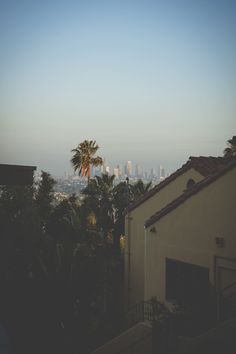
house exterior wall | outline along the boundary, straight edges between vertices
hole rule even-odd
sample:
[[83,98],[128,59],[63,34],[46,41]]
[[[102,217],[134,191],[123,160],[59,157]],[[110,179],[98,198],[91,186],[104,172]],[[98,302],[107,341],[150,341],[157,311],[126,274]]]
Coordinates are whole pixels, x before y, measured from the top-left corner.
[[[149,299],[155,295],[159,301],[166,301],[166,284],[165,267],[167,258],[205,267],[209,269],[209,279],[212,286],[215,284],[215,256],[218,256],[220,260],[233,269],[235,262],[231,262],[223,257],[236,259],[236,168],[234,168],[186,200],[175,209],[163,217],[154,224],[147,228],[145,238],[146,253],[145,264],[145,299]],[[216,237],[224,237],[225,244],[223,248],[217,247],[215,239]],[[236,280],[236,272],[227,273],[229,283]],[[156,233],[150,232],[150,230],[154,225],[156,229]],[[223,285],[227,285],[227,278],[225,278],[226,283]]]
[[125,232],[127,239],[125,247],[125,304],[128,308],[137,303],[144,300],[144,238],[145,234],[144,229],[144,223],[149,217],[183,193],[186,188],[186,185],[189,179],[193,179],[197,182],[203,179],[202,175],[192,168],[191,168],[164,187],[154,195],[128,214],[125,221],[126,225]]

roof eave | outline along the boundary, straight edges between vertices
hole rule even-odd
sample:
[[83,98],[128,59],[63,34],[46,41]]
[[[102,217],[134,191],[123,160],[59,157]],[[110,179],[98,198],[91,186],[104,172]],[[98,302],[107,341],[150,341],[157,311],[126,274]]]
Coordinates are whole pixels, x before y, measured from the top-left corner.
[[170,203],[155,214],[150,217],[144,224],[145,228],[149,227],[168,214],[173,210],[190,198],[192,196],[196,194],[222,176],[229,171],[235,167],[236,167],[236,160],[235,160],[217,173],[208,177],[207,177],[201,181],[195,184],[191,189],[187,190],[177,198]]

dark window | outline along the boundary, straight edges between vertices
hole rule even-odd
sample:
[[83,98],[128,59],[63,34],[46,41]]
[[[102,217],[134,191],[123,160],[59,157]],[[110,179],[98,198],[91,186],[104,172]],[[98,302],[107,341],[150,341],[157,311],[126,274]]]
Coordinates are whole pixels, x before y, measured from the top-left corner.
[[181,305],[185,306],[188,305],[194,305],[199,304],[199,305],[208,300],[209,294],[209,269],[191,264],[183,262],[170,259],[166,259],[166,299],[170,301],[175,301]]
[[187,188],[188,189],[195,185],[195,181],[193,179],[189,179],[186,186]]

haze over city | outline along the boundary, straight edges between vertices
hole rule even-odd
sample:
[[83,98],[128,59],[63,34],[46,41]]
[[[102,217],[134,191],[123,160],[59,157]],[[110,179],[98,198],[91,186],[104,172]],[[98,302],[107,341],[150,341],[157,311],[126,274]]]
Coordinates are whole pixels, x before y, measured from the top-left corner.
[[71,150],[86,138],[96,140],[100,147],[98,153],[112,165],[125,164],[128,159],[147,168],[157,168],[161,163],[169,173],[182,165],[190,155],[222,155],[227,140],[236,133],[235,111],[236,107],[235,91],[236,87],[235,63],[236,59],[236,28],[235,19],[236,3],[232,1],[186,1],[182,0],[168,1],[72,1],[14,1],[1,2],[0,35],[2,54],[0,59],[1,93],[0,126],[0,163],[31,165],[60,176],[66,171],[72,171],[70,164]]

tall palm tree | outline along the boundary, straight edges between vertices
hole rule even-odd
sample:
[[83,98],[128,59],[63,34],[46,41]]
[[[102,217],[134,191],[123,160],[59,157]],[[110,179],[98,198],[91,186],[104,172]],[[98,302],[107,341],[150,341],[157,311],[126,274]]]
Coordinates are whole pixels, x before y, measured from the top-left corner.
[[228,147],[224,150],[224,157],[232,157],[236,156],[236,136],[233,136],[231,140],[230,138],[227,142]]
[[78,145],[78,147],[70,151],[75,153],[74,154],[71,160],[71,162],[73,166],[75,171],[79,169],[79,175],[86,176],[87,176],[89,183],[90,175],[90,166],[97,166],[102,165],[103,161],[101,157],[97,156],[94,156],[99,148],[99,147],[96,142],[97,141],[89,140],[84,140],[83,142]]

